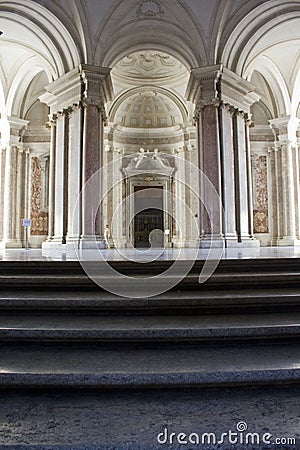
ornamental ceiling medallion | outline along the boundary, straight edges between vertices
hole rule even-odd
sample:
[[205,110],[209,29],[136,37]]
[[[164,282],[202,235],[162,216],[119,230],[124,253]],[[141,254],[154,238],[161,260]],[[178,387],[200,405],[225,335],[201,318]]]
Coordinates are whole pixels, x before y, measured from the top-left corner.
[[162,6],[158,0],[141,0],[138,4],[138,6],[136,12],[136,16],[139,17],[162,17],[165,15],[165,11],[163,10]]

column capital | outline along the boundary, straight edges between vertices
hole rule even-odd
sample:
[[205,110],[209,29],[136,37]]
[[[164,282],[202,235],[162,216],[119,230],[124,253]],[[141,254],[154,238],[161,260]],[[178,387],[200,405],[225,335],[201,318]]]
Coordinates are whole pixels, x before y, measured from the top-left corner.
[[186,98],[197,106],[201,103],[217,101],[219,100],[219,95],[218,88],[217,84],[220,78],[222,71],[222,65],[216,65],[192,69],[186,92]]
[[49,128],[54,127],[56,126],[57,114],[49,114],[48,116],[48,120],[47,124],[46,124]]
[[269,120],[270,127],[273,132],[275,140],[278,140],[282,144],[286,144],[297,145],[297,130],[300,122],[298,118],[294,116],[287,116],[285,117],[281,117]]
[[11,146],[17,146],[22,140],[24,134],[29,123],[29,121],[17,118],[18,117],[7,117],[7,119],[10,131],[10,135],[8,144]]
[[113,96],[113,89],[110,74],[111,69],[109,68],[98,67],[93,65],[81,64],[79,67],[80,74],[84,85],[84,91],[82,97],[83,102],[93,105],[99,106],[100,109],[106,101],[110,101]]
[[193,69],[192,69],[186,93],[186,98],[197,106],[204,102],[218,101],[232,106],[237,109],[249,114],[251,105],[260,99],[259,95],[255,93],[255,86],[235,73],[225,67],[221,64]]
[[110,75],[110,68],[105,68],[84,64],[82,64],[45,87],[44,93],[39,98],[42,103],[46,103],[50,108],[51,115],[52,115],[81,103],[93,104],[102,109],[105,102],[111,100],[113,91]]

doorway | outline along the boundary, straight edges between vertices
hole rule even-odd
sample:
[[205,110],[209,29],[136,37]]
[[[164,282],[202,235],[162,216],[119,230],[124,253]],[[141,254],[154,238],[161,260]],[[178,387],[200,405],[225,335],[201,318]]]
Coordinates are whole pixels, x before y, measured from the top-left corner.
[[137,248],[150,248],[150,233],[154,230],[162,230],[162,233],[152,233],[151,237],[152,245],[158,247],[163,247],[164,244],[163,239],[164,224],[163,203],[163,186],[134,186],[134,193],[135,203],[134,208],[135,212],[134,221],[134,230],[133,234],[134,238],[134,246]]

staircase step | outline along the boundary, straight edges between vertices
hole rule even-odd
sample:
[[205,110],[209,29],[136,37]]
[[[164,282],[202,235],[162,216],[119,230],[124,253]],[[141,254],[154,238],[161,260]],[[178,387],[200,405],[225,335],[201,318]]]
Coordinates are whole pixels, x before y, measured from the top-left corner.
[[[212,289],[238,289],[254,287],[258,288],[265,287],[271,288],[275,287],[299,286],[300,280],[300,258],[294,258],[263,258],[261,259],[221,260],[212,276],[203,284],[199,284],[199,276],[204,264],[204,260],[190,261],[178,261],[176,274],[170,275],[166,273],[163,277],[170,280],[177,279],[183,273],[188,273],[178,285],[185,289],[194,289],[201,291]],[[44,289],[50,289],[81,288],[95,290],[100,289],[86,274],[78,261],[21,261],[0,261],[0,284],[2,289],[9,288],[31,289],[35,288]],[[136,263],[129,261],[114,261],[108,262],[114,270],[129,276],[142,277],[147,277],[163,273],[173,265],[175,261],[165,260],[159,260],[146,263]],[[107,276],[107,263],[89,261],[89,270],[101,280],[101,277],[110,282],[112,287],[117,283],[122,286],[122,279],[118,276]]]
[[155,297],[137,298],[130,298],[120,297],[100,290],[93,292],[79,289],[75,290],[33,290],[29,291],[19,290],[0,290],[0,310],[13,312],[30,311],[40,312],[44,311],[63,312],[61,311],[86,312],[92,311],[98,314],[147,314],[170,314],[174,313],[189,314],[198,312],[202,314],[215,313],[236,313],[256,311],[268,311],[272,312],[278,310],[286,313],[287,306],[290,312],[300,310],[300,289],[293,288],[259,289],[242,289],[201,291],[173,290]]
[[300,383],[300,345],[294,342],[290,344],[258,343],[215,345],[189,345],[161,344],[145,346],[129,345],[114,346],[95,344],[88,346],[79,345],[75,346],[47,344],[34,346],[18,345],[2,345],[0,352],[1,363],[0,380],[0,387],[43,388],[47,387],[98,388],[154,388],[161,387],[166,388],[179,387],[201,387],[225,385],[253,384]]
[[160,316],[156,315],[140,316],[118,316],[51,314],[14,314],[2,313],[0,319],[0,341],[11,340],[17,341],[31,340],[38,341],[43,340],[68,341],[73,340],[90,342],[94,340],[101,341],[152,341],[156,340],[167,341],[177,341],[235,339],[262,339],[295,337],[300,337],[300,312],[288,313],[247,314],[189,315],[178,316],[170,315]]

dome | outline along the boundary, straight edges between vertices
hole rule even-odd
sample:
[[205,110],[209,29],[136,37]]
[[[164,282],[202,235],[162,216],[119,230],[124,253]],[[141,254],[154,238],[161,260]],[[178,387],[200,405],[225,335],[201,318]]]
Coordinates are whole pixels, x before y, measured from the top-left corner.
[[134,94],[126,99],[120,106],[117,112],[115,121],[122,126],[132,128],[165,128],[174,126],[182,122],[182,118],[180,110],[173,100],[166,96],[153,90],[145,90]]

